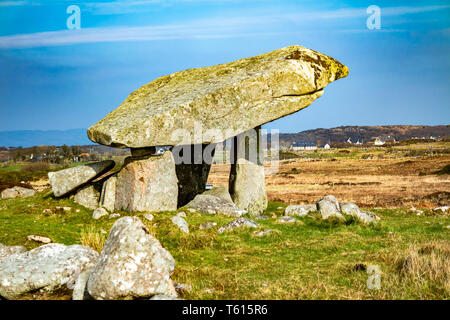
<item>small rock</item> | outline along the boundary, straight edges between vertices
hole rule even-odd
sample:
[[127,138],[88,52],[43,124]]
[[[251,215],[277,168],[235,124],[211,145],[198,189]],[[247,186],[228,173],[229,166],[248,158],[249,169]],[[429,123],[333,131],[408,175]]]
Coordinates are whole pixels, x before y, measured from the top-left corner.
[[269,218],[269,216],[263,215],[259,215],[252,217],[256,220],[268,220]]
[[277,221],[279,223],[293,223],[297,222],[296,218],[295,218],[291,216],[284,216],[280,217]]
[[209,294],[212,294],[213,290],[211,289],[205,289],[204,291]]
[[266,229],[262,231],[257,231],[253,232],[253,236],[258,237],[262,237],[268,235],[274,231],[271,229]]
[[100,207],[94,210],[92,218],[96,220],[97,220],[104,216],[108,215],[108,214],[107,210],[102,207]]
[[197,211],[193,208],[187,208],[188,211],[192,213],[196,212]]
[[120,217],[121,215],[117,213],[114,213],[109,215],[109,219],[114,219]]
[[317,211],[317,207],[318,206],[309,204],[307,205],[291,205],[287,207],[286,208],[284,212],[285,217],[286,216],[297,216],[302,217],[307,215],[312,212]]
[[178,212],[176,215],[179,217],[186,218],[186,213],[184,212]]
[[50,209],[45,209],[41,212],[44,214],[51,214],[52,212],[52,210]]
[[173,282],[174,286],[174,287],[176,291],[179,295],[182,295],[188,292],[192,291],[192,285],[188,284],[181,283],[177,282]]
[[146,220],[151,221],[154,219],[154,218],[153,214],[144,214],[143,216]]
[[58,210],[60,210],[66,212],[70,212],[72,208],[70,207],[65,207],[58,206],[54,207]]
[[181,231],[188,234],[189,232],[189,228],[188,224],[185,219],[179,216],[175,216],[171,218],[171,221],[177,226],[178,226]]
[[438,212],[446,213],[449,209],[450,207],[448,206],[440,206],[442,207],[437,207],[433,209],[433,211]]
[[105,234],[107,234],[107,231],[102,228],[101,230],[100,228],[100,233]]
[[28,235],[26,240],[38,242],[42,243],[47,244],[52,242],[53,241],[49,238],[37,235]]
[[259,226],[256,222],[247,218],[240,218],[235,220],[234,220],[226,225],[218,229],[218,233],[220,234],[226,231],[232,230],[236,228],[247,227],[251,228],[255,228]]
[[206,222],[202,224],[199,227],[199,229],[207,229],[217,226],[217,223],[215,222]]
[[25,188],[18,186],[17,186],[3,190],[0,194],[0,198],[5,199],[16,198],[18,197],[23,198],[30,197],[35,195],[35,191],[32,189]]

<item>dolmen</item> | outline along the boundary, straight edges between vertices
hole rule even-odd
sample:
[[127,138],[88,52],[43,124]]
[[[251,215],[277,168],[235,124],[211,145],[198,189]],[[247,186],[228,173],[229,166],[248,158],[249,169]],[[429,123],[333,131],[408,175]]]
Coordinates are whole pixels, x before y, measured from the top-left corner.
[[[251,215],[260,215],[267,207],[261,125],[296,112],[308,106],[324,93],[324,88],[330,83],[348,75],[348,68],[333,58],[300,46],[291,46],[260,55],[214,66],[184,70],[157,79],[131,93],[121,105],[87,130],[89,140],[103,145],[120,148],[130,148],[132,156],[127,158],[121,170],[107,179],[98,188],[100,205],[105,205],[111,210],[144,211],[164,211],[173,210],[186,205],[205,190],[216,144],[231,140],[231,165],[228,189],[235,206]],[[164,147],[165,153],[159,154],[160,147]],[[94,186],[84,185],[83,188],[91,188],[95,190]]]

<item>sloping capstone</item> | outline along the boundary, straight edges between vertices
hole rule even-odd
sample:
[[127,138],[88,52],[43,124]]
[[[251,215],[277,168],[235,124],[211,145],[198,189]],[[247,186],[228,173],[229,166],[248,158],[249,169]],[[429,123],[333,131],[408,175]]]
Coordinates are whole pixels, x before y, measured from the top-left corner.
[[48,175],[53,192],[56,197],[60,197],[76,189],[82,185],[92,180],[98,176],[108,171],[114,167],[115,162],[111,160],[103,161],[85,165],[70,168],[62,170],[55,172],[49,172]]
[[[186,144],[203,144],[218,143],[253,128],[298,111],[306,107],[323,94],[323,88],[329,83],[348,75],[348,68],[331,57],[300,46],[290,46],[261,55],[215,66],[185,70],[159,78],[133,92],[119,107],[88,129],[88,136],[92,141],[105,145],[117,147],[143,148],[153,146],[165,146],[181,144],[180,137],[174,130],[182,130],[191,138]],[[202,134],[196,134],[200,125]]]

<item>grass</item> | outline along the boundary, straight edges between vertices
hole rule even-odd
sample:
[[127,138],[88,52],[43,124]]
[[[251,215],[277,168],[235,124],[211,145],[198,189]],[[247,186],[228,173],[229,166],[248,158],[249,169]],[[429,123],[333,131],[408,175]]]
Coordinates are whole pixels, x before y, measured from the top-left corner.
[[[170,221],[175,212],[156,213],[152,222],[142,219],[150,231],[174,257],[177,264],[172,279],[178,282],[192,284],[193,290],[184,294],[185,299],[449,299],[449,233],[450,217],[427,210],[420,217],[405,208],[372,210],[383,218],[376,226],[368,226],[352,221],[347,224],[321,220],[317,214],[297,219],[303,223],[289,224],[276,224],[276,217],[281,216],[286,205],[280,202],[270,202],[266,213],[271,219],[257,221],[261,225],[257,230],[272,229],[276,231],[268,236],[260,238],[252,236],[253,228],[217,234],[216,229],[232,220],[228,217],[186,212],[191,234],[181,233]],[[102,230],[109,231],[115,220],[107,217],[97,220],[91,219],[92,212],[66,199],[57,200],[39,193],[32,198],[0,200],[0,242],[9,245],[24,245],[30,249],[40,245],[26,240],[27,235],[36,234],[49,237],[55,242],[67,244],[82,243],[100,251],[106,237]],[[370,265],[378,265],[381,271],[381,290],[369,290],[366,285],[368,277],[366,270]],[[217,222],[217,227],[201,231],[197,226],[207,221]],[[56,206],[69,206],[73,209],[69,213],[57,210]],[[52,209],[51,213],[42,214],[44,209]]]

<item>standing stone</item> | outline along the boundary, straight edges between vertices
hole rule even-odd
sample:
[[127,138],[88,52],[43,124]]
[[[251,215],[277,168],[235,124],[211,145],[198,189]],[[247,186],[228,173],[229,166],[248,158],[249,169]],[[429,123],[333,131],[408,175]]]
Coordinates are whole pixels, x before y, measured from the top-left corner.
[[245,210],[252,216],[259,215],[265,211],[268,203],[265,187],[265,179],[263,163],[264,157],[261,142],[261,127],[258,127],[253,130],[250,130],[234,138],[234,149],[229,180],[229,188],[232,199],[238,208]]
[[99,201],[100,193],[96,188],[94,185],[88,185],[78,190],[76,194],[75,193],[74,202],[75,202],[91,210],[93,210],[97,208],[99,204]]
[[152,211],[156,212],[161,211],[173,211],[177,209],[177,202],[178,190],[177,179],[175,171],[175,163],[171,152],[167,151],[162,155],[154,155],[135,159],[128,157],[125,161],[124,166],[117,175],[115,203],[115,210],[124,210],[132,212],[141,211]]
[[87,285],[89,295],[95,299],[108,300],[144,298],[159,294],[172,295],[171,282],[170,278],[175,266],[175,261],[168,251],[162,247],[159,241],[152,236],[140,219],[136,217],[123,217],[116,221],[111,229],[102,251],[89,277]]
[[115,209],[116,185],[117,185],[117,175],[112,175],[114,176],[109,177],[103,184],[100,201],[100,206],[106,209],[112,213]]
[[92,267],[98,256],[97,252],[87,246],[75,245],[67,246],[60,244],[47,244],[24,253],[12,255],[0,261],[0,296],[9,299],[19,299],[32,295],[35,297],[40,295],[57,294],[64,292],[70,293],[80,273]]
[[102,161],[94,163],[81,166],[74,167],[62,170],[55,172],[49,172],[48,175],[53,192],[56,197],[60,197],[74,190],[80,186],[92,180],[98,176],[108,171],[114,167],[115,162],[111,160]]
[[[175,146],[172,150],[176,165],[176,172],[178,180],[178,207],[181,207],[185,205],[190,201],[195,198],[195,196],[205,191],[206,184],[210,170],[214,154],[214,149],[210,154],[203,157],[206,148],[211,149],[216,145],[211,146],[204,144],[206,145],[194,145],[188,146],[184,145],[180,146]],[[184,152],[188,152],[189,154],[184,154]]]
[[1,199],[6,199],[19,197],[22,198],[33,196],[35,195],[35,191],[32,189],[25,188],[18,186],[14,186],[14,187],[6,189],[1,192]]

